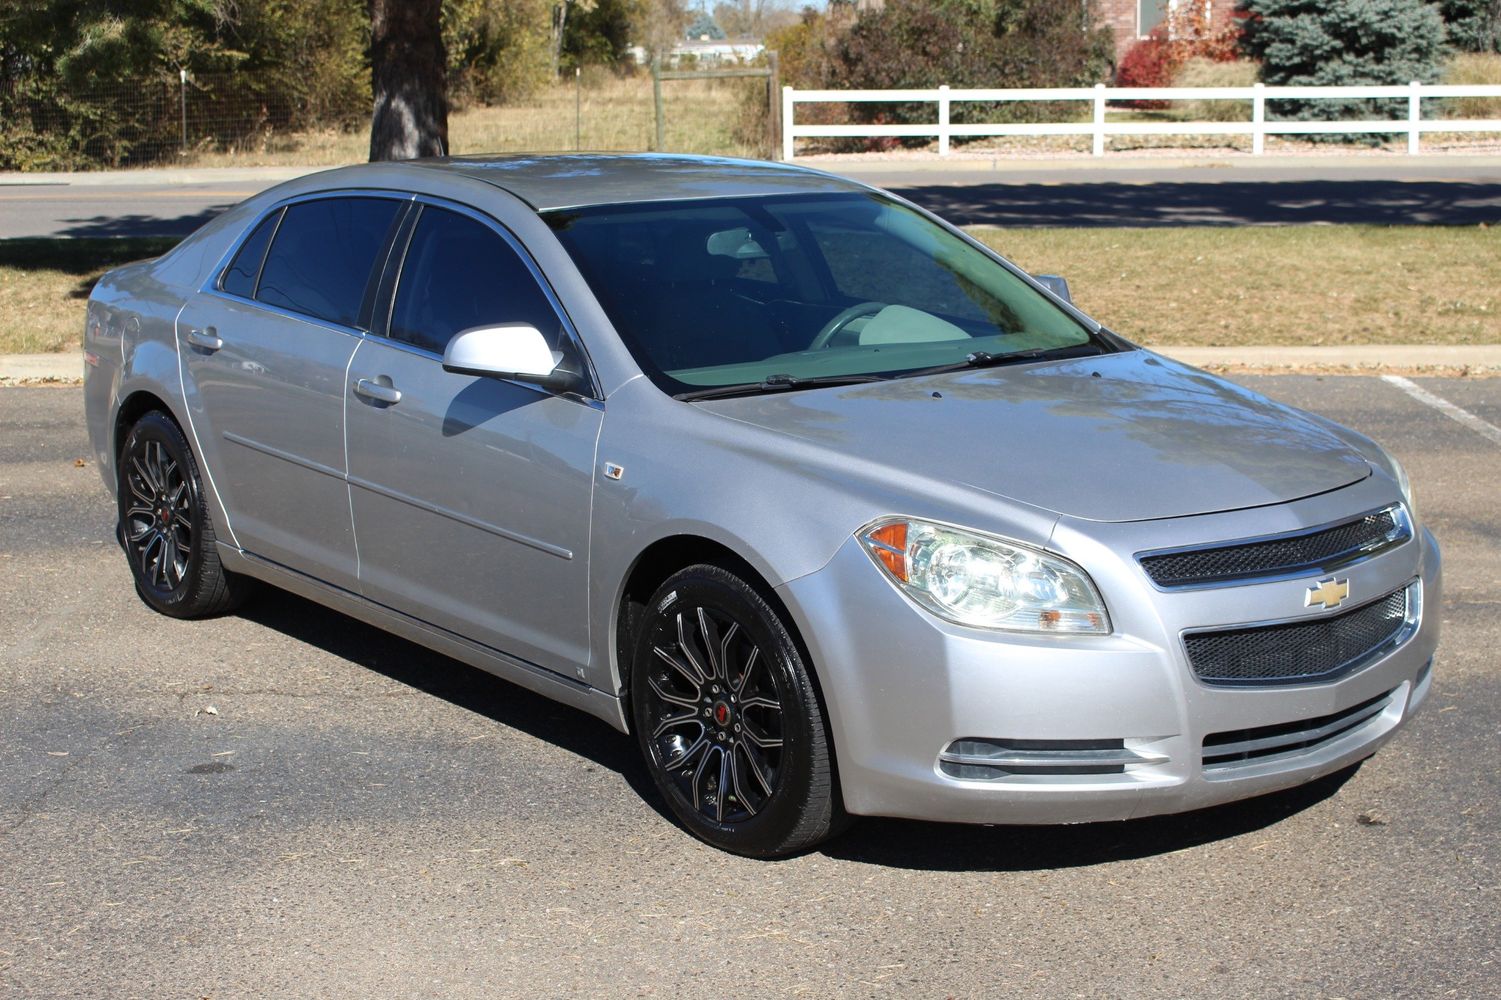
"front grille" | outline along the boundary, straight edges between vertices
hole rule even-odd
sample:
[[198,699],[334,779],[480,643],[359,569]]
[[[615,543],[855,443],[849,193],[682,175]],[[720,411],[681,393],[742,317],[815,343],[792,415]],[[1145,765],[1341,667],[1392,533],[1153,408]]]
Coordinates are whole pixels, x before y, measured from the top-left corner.
[[1394,690],[1337,713],[1321,717],[1289,723],[1217,733],[1206,736],[1203,742],[1202,763],[1206,771],[1222,770],[1281,756],[1311,752],[1363,726],[1382,714],[1392,702]]
[[1416,620],[1416,605],[1409,611],[1408,586],[1378,600],[1340,614],[1310,620],[1185,634],[1184,641],[1191,668],[1199,679],[1209,684],[1234,685],[1323,681],[1355,669],[1405,640]]
[[1138,560],[1147,574],[1160,588],[1203,586],[1253,578],[1326,572],[1401,544],[1413,536],[1410,522],[1400,504],[1337,524],[1302,533],[1189,550],[1141,554]]

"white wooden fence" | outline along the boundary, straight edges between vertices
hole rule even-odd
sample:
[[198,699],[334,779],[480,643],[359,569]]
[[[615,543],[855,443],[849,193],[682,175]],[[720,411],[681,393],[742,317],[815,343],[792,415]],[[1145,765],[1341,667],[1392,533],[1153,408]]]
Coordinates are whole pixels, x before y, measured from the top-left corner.
[[[1263,153],[1266,135],[1406,133],[1410,154],[1418,154],[1422,132],[1501,132],[1501,119],[1422,118],[1423,98],[1501,97],[1501,85],[1426,85],[1416,82],[1403,86],[1271,86],[1193,88],[1129,88],[1098,85],[1091,88],[980,89],[836,90],[799,90],[783,87],[783,159],[793,159],[796,139],[806,137],[937,137],[940,155],[948,155],[954,137],[1001,136],[1092,136],[1094,156],[1104,156],[1108,136],[1141,135],[1251,135],[1254,155]],[[1267,121],[1266,103],[1281,98],[1301,99],[1407,98],[1406,119],[1333,121]],[[1107,122],[1106,106],[1113,101],[1233,100],[1251,102],[1251,120],[1202,122],[1155,121]],[[797,124],[794,114],[797,103],[930,103],[936,105],[936,122],[914,124]],[[1092,121],[1056,123],[952,123],[951,108],[958,102],[1057,102],[1061,101],[1091,102]]]

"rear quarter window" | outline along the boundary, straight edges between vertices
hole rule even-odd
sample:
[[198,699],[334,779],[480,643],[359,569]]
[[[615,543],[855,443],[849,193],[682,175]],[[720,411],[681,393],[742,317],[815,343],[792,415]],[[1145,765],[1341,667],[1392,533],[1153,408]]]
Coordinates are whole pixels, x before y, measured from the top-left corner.
[[281,218],[282,210],[277,210],[266,217],[243,243],[222,278],[220,286],[223,291],[247,298],[253,298],[257,279],[266,254],[266,249],[275,230],[277,221]]

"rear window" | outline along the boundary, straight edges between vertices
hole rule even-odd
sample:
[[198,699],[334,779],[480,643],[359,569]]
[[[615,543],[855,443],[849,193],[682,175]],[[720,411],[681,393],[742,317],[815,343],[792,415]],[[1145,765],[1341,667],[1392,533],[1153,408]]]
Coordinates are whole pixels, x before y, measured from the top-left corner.
[[288,207],[263,266],[255,296],[257,300],[345,326],[357,326],[376,256],[383,248],[401,202],[392,199],[347,197],[297,203]]

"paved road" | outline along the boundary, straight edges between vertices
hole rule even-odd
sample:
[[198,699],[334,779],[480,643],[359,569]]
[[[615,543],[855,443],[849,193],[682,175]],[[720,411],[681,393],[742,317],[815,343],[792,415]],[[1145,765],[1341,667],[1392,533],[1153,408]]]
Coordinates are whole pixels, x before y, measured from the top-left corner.
[[185,236],[232,205],[269,186],[274,182],[241,181],[235,184],[146,185],[28,184],[0,185],[0,238],[48,237]]
[[[814,164],[892,189],[958,223],[1022,226],[1141,226],[1348,223],[1469,225],[1501,222],[1501,157],[1408,163],[1400,158],[1363,163],[1249,165],[1213,162],[1202,165],[1085,166],[1070,162],[1034,168],[1009,162],[1001,169],[952,167],[936,170],[904,165],[854,164],[841,161]],[[0,184],[0,238],[27,236],[182,236],[238,201],[276,182],[278,174],[255,180],[251,171],[236,171],[231,180],[183,184],[94,184],[87,180],[49,185]]]
[[[1183,817],[1068,828],[1004,829],[868,820],[822,851],[774,864],[737,859],[698,845],[665,818],[627,737],[502,682],[290,597],[270,595],[238,617],[188,624],[150,614],[132,592],[94,468],[74,465],[85,452],[78,389],[0,389],[0,995],[21,998],[98,997],[730,996],[1493,997],[1501,977],[1497,879],[1501,861],[1501,781],[1496,764],[1501,715],[1500,447],[1386,381],[1283,377],[1247,380],[1261,390],[1344,420],[1390,444],[1413,472],[1422,514],[1446,544],[1445,638],[1430,706],[1399,739],[1359,769],[1299,791]],[[1490,422],[1501,422],[1501,381],[1419,380],[1426,389]]]

